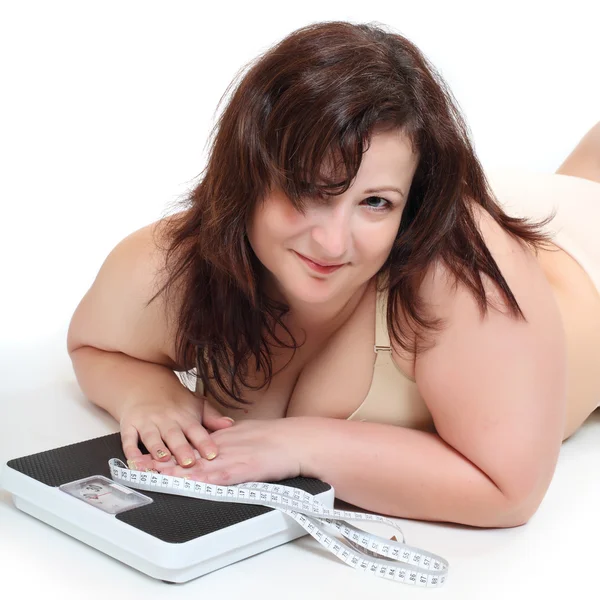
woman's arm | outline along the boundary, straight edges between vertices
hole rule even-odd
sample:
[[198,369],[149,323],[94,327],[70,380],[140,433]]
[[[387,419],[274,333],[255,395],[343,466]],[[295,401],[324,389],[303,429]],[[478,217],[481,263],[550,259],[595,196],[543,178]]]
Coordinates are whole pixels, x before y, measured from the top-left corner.
[[163,266],[163,258],[153,242],[155,223],[144,227],[130,234],[113,248],[103,263],[91,286],[77,306],[70,323],[67,338],[67,347],[80,388],[89,400],[109,412],[118,421],[122,406],[128,398],[161,388],[173,391],[183,387],[173,370],[180,370],[175,361],[174,328],[168,325],[165,316],[164,298],[160,297],[151,305],[145,306],[148,299],[157,291],[159,283],[157,276]]
[[303,474],[315,476],[331,483],[346,501],[400,517],[449,521],[479,526],[512,526],[524,523],[536,511],[552,479],[563,436],[566,404],[566,361],[565,338],[560,315],[550,287],[535,258],[482,214],[481,223],[483,237],[526,317],[527,322],[509,316],[495,288],[485,283],[496,304],[483,319],[471,294],[460,285],[455,290],[441,267],[427,277],[421,293],[436,315],[446,319],[446,328],[436,336],[436,345],[417,359],[415,375],[419,389],[434,419],[438,435],[384,425],[327,420],[313,421],[314,433],[302,457]]
[[153,458],[168,461],[172,452],[181,464],[194,464],[197,449],[204,457],[215,456],[218,449],[203,426],[214,428],[230,426],[232,422],[222,421],[218,412],[209,407],[205,410],[204,402],[185,387],[174,371],[181,371],[192,365],[185,365],[176,357],[175,336],[180,299],[179,292],[167,298],[162,293],[152,303],[147,304],[164,282],[165,254],[157,242],[157,228],[160,221],[133,232],[115,246],[103,263],[91,286],[78,305],[71,320],[67,337],[67,347],[79,386],[87,399],[105,410],[119,422],[124,455],[139,467],[149,463],[152,457],[143,456],[138,444],[141,440]]
[[454,449],[436,434],[392,425],[315,417],[291,417],[286,420],[290,430],[290,438],[298,441],[300,448],[300,469],[303,476],[316,478],[328,482],[334,487],[337,498],[373,512],[402,518],[457,523],[480,527],[513,527],[525,523],[530,515],[520,504],[507,497],[484,472]]

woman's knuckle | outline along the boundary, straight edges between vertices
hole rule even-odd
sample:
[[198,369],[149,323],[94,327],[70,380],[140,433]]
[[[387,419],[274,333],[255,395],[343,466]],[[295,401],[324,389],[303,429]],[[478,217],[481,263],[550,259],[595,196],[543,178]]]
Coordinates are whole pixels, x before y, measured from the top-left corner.
[[202,438],[207,438],[208,434],[205,428],[199,423],[199,422],[195,421],[190,423],[186,426],[186,432],[190,435],[196,436]]
[[156,431],[154,428],[148,427],[142,427],[139,429],[140,437],[143,439],[150,439],[156,435]]
[[173,420],[167,411],[155,411],[146,414],[145,417],[152,422],[156,424],[162,424],[167,422],[171,422]]
[[168,410],[163,413],[163,418],[167,419],[171,421],[177,421],[180,417],[182,412],[178,409],[173,408],[173,409]]
[[177,436],[177,435],[181,434],[181,429],[179,425],[175,424],[171,424],[162,429],[163,435],[164,435],[168,437]]

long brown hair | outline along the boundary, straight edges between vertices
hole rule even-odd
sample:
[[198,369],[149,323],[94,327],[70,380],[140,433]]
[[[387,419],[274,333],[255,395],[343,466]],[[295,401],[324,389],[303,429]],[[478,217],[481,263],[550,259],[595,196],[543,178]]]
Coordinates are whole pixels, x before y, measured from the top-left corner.
[[[299,211],[303,211],[303,200],[314,195],[345,193],[354,179],[375,129],[399,129],[407,134],[419,159],[393,249],[381,270],[389,292],[388,319],[390,334],[404,350],[415,351],[413,333],[421,340],[441,323],[428,317],[418,295],[420,281],[433,261],[442,261],[456,278],[471,290],[484,313],[488,305],[481,274],[490,278],[501,290],[513,317],[525,317],[478,230],[471,203],[481,205],[504,230],[535,249],[549,239],[541,229],[548,220],[536,224],[507,216],[496,201],[470,141],[468,128],[446,83],[422,53],[411,41],[378,25],[335,21],[312,24],[298,29],[250,63],[215,126],[207,165],[194,189],[183,200],[182,211],[162,223],[166,245],[166,283],[157,294],[177,288],[181,299],[176,338],[178,363],[189,369],[195,367],[205,386],[222,405],[236,408],[226,398],[245,404],[241,386],[262,390],[273,378],[270,346],[298,347],[282,320],[289,307],[273,301],[263,292],[261,264],[249,244],[245,229],[256,205],[274,185],[280,187]],[[336,171],[346,177],[320,186],[322,164],[336,157]],[[250,386],[248,364],[265,375],[262,384]],[[290,335],[291,343],[276,337],[277,324]],[[411,331],[401,331],[398,317],[402,314]]]

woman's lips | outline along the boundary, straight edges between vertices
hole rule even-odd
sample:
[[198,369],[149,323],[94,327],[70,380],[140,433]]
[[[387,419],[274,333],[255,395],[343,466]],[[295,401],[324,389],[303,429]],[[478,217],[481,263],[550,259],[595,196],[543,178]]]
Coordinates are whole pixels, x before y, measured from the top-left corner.
[[315,271],[322,274],[328,274],[333,272],[339,269],[345,265],[343,264],[331,266],[323,266],[296,252],[297,255],[302,259],[305,264]]

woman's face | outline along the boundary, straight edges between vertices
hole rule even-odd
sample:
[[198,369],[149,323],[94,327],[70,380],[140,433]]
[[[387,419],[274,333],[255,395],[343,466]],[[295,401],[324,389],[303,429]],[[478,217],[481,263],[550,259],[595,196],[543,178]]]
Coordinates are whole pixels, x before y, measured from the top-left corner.
[[[258,203],[248,230],[249,241],[256,255],[271,275],[276,287],[290,303],[316,304],[347,295],[372,278],[386,261],[398,230],[402,213],[418,161],[412,151],[407,137],[398,130],[373,134],[370,147],[364,155],[357,176],[349,189],[342,195],[329,197],[326,201],[316,199],[307,201],[305,214],[298,213],[282,190],[274,191],[266,197],[264,203]],[[397,188],[399,192],[384,188]]]

